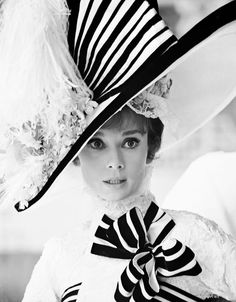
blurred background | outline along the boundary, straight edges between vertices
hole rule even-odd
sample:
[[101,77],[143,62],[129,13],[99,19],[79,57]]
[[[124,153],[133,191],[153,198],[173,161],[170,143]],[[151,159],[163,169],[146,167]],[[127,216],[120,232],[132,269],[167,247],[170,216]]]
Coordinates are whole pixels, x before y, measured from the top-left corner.
[[[236,231],[232,218],[236,210],[235,201],[236,194],[233,181],[236,168],[236,108],[235,99],[226,109],[205,126],[189,138],[178,144],[159,158],[156,165],[152,182],[152,191],[156,194],[158,202],[164,207],[192,210],[217,221],[226,231],[236,237]],[[50,191],[39,203],[27,211],[19,214],[12,208],[0,207],[0,302],[18,302],[22,299],[25,287],[29,280],[33,268],[41,253],[45,242],[51,237],[60,235],[67,231],[78,223],[81,206],[87,202],[83,198],[83,189],[77,185],[81,182],[80,168],[74,165],[70,165],[57,181]],[[230,1],[222,0],[159,0],[161,14],[167,23],[178,37],[182,36],[187,30],[205,16],[218,7]],[[195,196],[194,200],[188,201],[191,196]]]

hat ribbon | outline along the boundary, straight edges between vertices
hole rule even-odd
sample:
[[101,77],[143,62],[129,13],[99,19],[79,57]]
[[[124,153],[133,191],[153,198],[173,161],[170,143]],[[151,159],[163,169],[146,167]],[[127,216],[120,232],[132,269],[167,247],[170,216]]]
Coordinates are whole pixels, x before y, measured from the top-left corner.
[[102,256],[130,260],[123,272],[118,282],[114,297],[116,301],[126,302],[127,301],[168,301],[172,302],[181,301],[202,301],[202,300],[176,287],[165,282],[166,278],[184,275],[196,276],[201,272],[201,268],[195,258],[193,251],[178,240],[168,238],[169,234],[175,225],[173,219],[152,201],[144,217],[139,209],[135,207],[116,220],[113,220],[106,215],[103,216],[102,221],[95,234],[95,241],[92,246],[91,253]]

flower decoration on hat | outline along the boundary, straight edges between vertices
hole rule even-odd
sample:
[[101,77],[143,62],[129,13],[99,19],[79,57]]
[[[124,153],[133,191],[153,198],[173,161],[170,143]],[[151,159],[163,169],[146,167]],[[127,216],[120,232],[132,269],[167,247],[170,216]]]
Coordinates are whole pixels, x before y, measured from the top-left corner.
[[[82,0],[78,1],[68,0],[4,0],[0,8],[0,148],[1,155],[0,166],[1,199],[7,203],[14,203],[17,210],[23,210],[37,202],[44,195],[67,165],[74,159],[92,136],[107,120],[127,104],[138,114],[142,114],[148,118],[160,118],[166,128],[176,131],[176,137],[182,138],[191,133],[215,114],[224,108],[235,95],[235,77],[236,63],[229,54],[235,53],[235,0],[219,9],[178,41],[159,14],[157,3],[152,1],[126,0],[98,0],[94,1]],[[214,85],[200,79],[210,71],[207,64],[198,64],[193,74],[197,74],[199,79],[186,85],[191,91],[191,101],[188,94],[178,94],[180,90],[184,92],[181,79],[186,73],[174,72],[192,56],[199,53],[202,61],[201,49],[208,49],[208,45],[213,45],[210,52],[218,55],[225,60],[215,60],[221,84],[224,71],[224,85]],[[174,101],[170,98],[166,102],[172,83],[175,89]],[[202,90],[207,97],[210,90],[211,104],[198,95]],[[198,108],[205,113],[200,115],[195,115]],[[218,38],[224,43],[214,43]],[[171,79],[165,76],[171,72]],[[199,85],[193,90],[193,83]],[[192,103],[200,105],[191,107]],[[186,76],[185,82],[191,78]],[[178,99],[182,101],[179,106]]]

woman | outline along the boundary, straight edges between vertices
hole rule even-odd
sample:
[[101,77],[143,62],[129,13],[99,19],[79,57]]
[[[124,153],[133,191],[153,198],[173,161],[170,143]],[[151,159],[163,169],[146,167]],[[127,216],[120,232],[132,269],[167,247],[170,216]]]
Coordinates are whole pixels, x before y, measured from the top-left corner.
[[[129,107],[125,107],[109,120],[90,140],[80,153],[79,158],[84,180],[88,187],[94,207],[91,215],[84,222],[83,229],[78,229],[62,238],[49,241],[41,258],[35,268],[24,297],[23,301],[86,301],[96,300],[101,301],[128,301],[132,298],[137,301],[153,299],[159,301],[169,298],[170,302],[181,298],[185,301],[201,301],[207,298],[219,296],[229,299],[235,299],[236,295],[235,273],[236,269],[236,241],[231,237],[227,235],[214,223],[192,213],[169,210],[165,212],[156,206],[155,198],[148,189],[148,181],[152,167],[153,156],[159,148],[163,127],[159,119],[149,119],[134,113]],[[143,222],[142,217],[150,215],[150,210],[153,215],[150,228],[145,220],[144,235],[137,220]],[[110,226],[110,231],[105,234],[99,225],[106,229]],[[141,271],[138,280],[133,281],[137,275],[136,269]],[[147,273],[151,290],[145,283]],[[157,273],[147,272],[150,265]],[[151,249],[152,253],[152,259],[146,259]],[[120,222],[110,225],[110,219]],[[146,244],[151,244],[150,249],[145,249]],[[101,222],[103,214],[108,215]],[[147,236],[142,244],[143,235]]]
[[[64,1],[47,1],[37,2],[28,0],[17,4],[11,1],[5,1],[1,35],[2,46],[0,50],[2,61],[0,65],[4,68],[9,57],[21,68],[21,77],[16,77],[10,68],[5,68],[1,93],[5,92],[9,107],[4,110],[15,110],[14,118],[4,116],[2,131],[6,138],[6,163],[2,181],[2,194],[5,201],[16,201],[16,210],[23,211],[39,200],[70,161],[78,154],[82,171],[98,209],[94,217],[89,217],[84,229],[73,232],[66,238],[51,241],[46,247],[42,257],[35,269],[25,295],[24,301],[110,301],[156,301],[200,301],[215,295],[235,300],[235,242],[212,223],[192,214],[171,211],[165,212],[159,209],[147,188],[150,165],[160,144],[163,127],[176,138],[180,139],[190,134],[225,106],[235,95],[234,75],[236,63],[233,55],[235,50],[235,1],[215,12],[178,41],[164,23],[159,15],[156,1],[67,1],[70,8],[68,38],[70,51],[76,64],[70,57],[66,41],[67,8]],[[27,48],[17,38],[21,29],[28,33]],[[11,55],[12,43],[20,47],[19,56]],[[15,20],[24,19],[25,24],[17,23],[13,26],[9,20],[9,15]],[[9,91],[10,85],[21,88],[16,96]],[[170,139],[165,133],[162,146],[170,145]],[[10,29],[16,35],[16,39],[7,39]],[[21,62],[30,57],[31,64],[26,66]],[[214,70],[214,81],[209,81]],[[165,76],[171,70],[171,79]],[[109,216],[104,216],[100,226],[100,220],[104,213]],[[172,96],[167,99],[171,87]],[[206,252],[205,241],[209,241]],[[12,75],[15,81],[8,81]],[[7,55],[2,51],[8,49]]]

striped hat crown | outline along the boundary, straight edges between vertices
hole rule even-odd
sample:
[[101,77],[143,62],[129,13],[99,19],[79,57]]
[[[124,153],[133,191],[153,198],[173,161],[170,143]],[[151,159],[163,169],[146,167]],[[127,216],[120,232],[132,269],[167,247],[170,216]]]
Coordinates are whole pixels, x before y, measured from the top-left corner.
[[[159,15],[157,2],[152,0],[52,0],[19,0],[15,1],[4,1],[1,7],[0,54],[0,148],[3,152],[0,158],[0,198],[7,203],[14,203],[17,210],[22,211],[35,203],[44,195],[64,169],[78,154],[98,129],[113,115],[171,72],[172,85],[170,98],[164,100],[164,104],[176,119],[174,138],[179,140],[192,133],[226,106],[236,94],[235,82],[236,70],[235,52],[236,48],[236,0],[232,1],[208,16],[182,37],[178,41]],[[170,145],[167,135],[163,135],[162,146]],[[163,116],[157,115],[165,125],[163,134],[168,133]]]
[[177,40],[176,38],[166,25],[158,13],[157,8],[153,5],[151,1],[134,0],[126,1],[97,1],[71,1],[71,10],[69,36],[69,43],[71,52],[83,79],[93,92],[95,100],[100,103],[112,97],[114,99],[116,95],[120,93],[130,78],[135,77],[137,72],[153,53],[161,55]]

